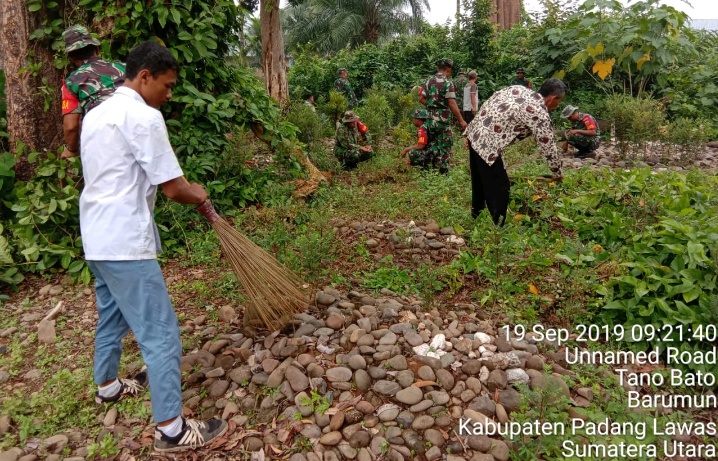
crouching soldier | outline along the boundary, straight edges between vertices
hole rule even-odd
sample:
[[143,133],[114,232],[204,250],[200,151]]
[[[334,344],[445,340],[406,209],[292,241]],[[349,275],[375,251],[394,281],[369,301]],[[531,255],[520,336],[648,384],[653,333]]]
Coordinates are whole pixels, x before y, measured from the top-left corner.
[[408,155],[407,164],[419,167],[426,169],[432,166],[435,153],[429,140],[426,130],[423,125],[428,116],[428,111],[421,109],[414,111],[413,118],[413,123],[417,128],[417,140],[416,144],[402,150],[400,157],[403,158]]
[[345,170],[352,170],[356,168],[359,163],[370,159],[373,155],[373,150],[371,146],[371,140],[367,127],[360,122],[359,117],[355,115],[352,111],[346,111],[336,131],[336,137],[334,151],[335,155]]
[[562,146],[564,151],[568,150],[568,145],[575,147],[578,151],[574,156],[581,159],[589,157],[600,146],[600,129],[597,123],[593,117],[586,113],[580,113],[577,107],[568,105],[561,114],[570,121],[572,125],[571,129],[564,133],[564,137],[567,142]]

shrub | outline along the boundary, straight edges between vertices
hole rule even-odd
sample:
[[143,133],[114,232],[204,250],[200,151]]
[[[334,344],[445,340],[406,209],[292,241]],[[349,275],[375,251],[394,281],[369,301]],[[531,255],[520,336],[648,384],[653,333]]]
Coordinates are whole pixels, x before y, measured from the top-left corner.
[[373,89],[368,91],[364,106],[360,107],[356,112],[360,117],[363,123],[368,126],[372,135],[375,139],[383,137],[391,125],[394,117],[394,112],[387,98],[382,91]]
[[348,104],[346,98],[342,94],[332,90],[330,93],[329,100],[325,103],[320,105],[320,111],[324,113],[328,116],[330,122],[335,122],[340,119],[343,114],[348,108]]
[[630,152],[634,153],[638,150],[645,150],[647,142],[661,139],[661,133],[665,120],[664,106],[659,102],[649,97],[640,97],[636,98],[624,95],[613,95],[605,100],[599,118],[603,118],[614,122],[615,126],[617,145],[620,153],[625,156]]
[[297,135],[300,141],[310,145],[322,138],[324,125],[320,116],[313,108],[301,101],[292,104],[287,115],[287,121],[299,129]]
[[708,140],[708,134],[710,130],[711,123],[707,120],[696,120],[681,117],[671,122],[668,127],[667,134],[667,140],[670,146],[674,148],[682,163],[689,163],[693,160],[697,160],[703,153],[705,148],[705,144]]

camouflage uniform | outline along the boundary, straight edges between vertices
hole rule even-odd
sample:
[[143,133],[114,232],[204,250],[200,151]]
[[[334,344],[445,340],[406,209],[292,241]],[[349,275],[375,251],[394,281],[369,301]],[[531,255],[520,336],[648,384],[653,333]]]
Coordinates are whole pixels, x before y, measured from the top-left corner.
[[347,100],[349,108],[355,108],[358,104],[358,100],[350,83],[348,79],[342,78],[338,78],[335,82],[334,86],[336,91],[344,95]]
[[596,136],[587,136],[579,134],[575,134],[567,137],[568,143],[578,149],[578,155],[584,155],[594,151],[600,146],[600,129],[598,125],[591,115],[583,113],[579,113],[579,119],[572,122],[572,130],[596,130]]
[[433,164],[433,160],[436,155],[436,143],[429,138],[425,128],[425,125],[428,114],[426,110],[416,110],[413,117],[416,119],[425,120],[424,125],[417,127],[417,145],[424,145],[424,149],[413,149],[407,152],[410,161],[410,165],[420,167],[424,169],[430,168]]
[[[80,114],[84,115],[90,110],[112,95],[117,87],[121,86],[124,81],[125,65],[120,63],[106,61],[96,56],[92,56],[83,62],[81,66],[71,73],[63,83],[62,92],[62,114]],[[100,42],[92,37],[84,26],[71,26],[62,33],[66,43],[66,52],[69,53],[90,45],[99,46]]]
[[531,88],[531,85],[529,80],[525,78],[522,78],[516,77],[510,82],[510,86],[519,85],[519,86],[523,86],[527,88]]
[[453,135],[451,127],[451,112],[447,100],[456,98],[454,83],[439,73],[427,80],[422,87],[422,91],[427,100],[427,110],[430,118],[424,124],[429,138],[434,142],[432,164],[442,172],[448,171],[449,163],[451,157],[453,142]]
[[[334,154],[345,170],[350,170],[356,168],[359,163],[368,160],[373,156],[373,152],[363,152],[360,147],[371,145],[371,139],[370,134],[366,131],[362,133],[357,125],[352,128],[349,127],[344,120],[349,120],[352,116],[345,115],[345,117],[338,126],[336,132],[336,137],[334,149]],[[353,119],[358,122],[358,117]]]
[[468,80],[466,76],[462,74],[458,76],[455,80],[454,85],[455,83],[455,89],[456,101],[459,108],[461,110],[463,106],[463,93],[464,87],[468,84]]

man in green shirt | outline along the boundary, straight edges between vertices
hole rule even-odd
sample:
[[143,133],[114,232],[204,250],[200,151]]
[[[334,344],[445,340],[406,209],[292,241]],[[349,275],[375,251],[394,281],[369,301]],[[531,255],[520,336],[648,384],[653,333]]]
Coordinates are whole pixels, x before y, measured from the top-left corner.
[[515,78],[511,81],[510,86],[517,85],[523,86],[527,88],[531,89],[531,84],[529,80],[525,78],[525,72],[523,68],[519,67],[517,70],[517,74]]
[[358,104],[358,100],[350,83],[348,79],[348,72],[346,68],[341,68],[338,72],[338,77],[335,82],[334,89],[338,92],[344,95],[348,103],[349,109],[356,107]]

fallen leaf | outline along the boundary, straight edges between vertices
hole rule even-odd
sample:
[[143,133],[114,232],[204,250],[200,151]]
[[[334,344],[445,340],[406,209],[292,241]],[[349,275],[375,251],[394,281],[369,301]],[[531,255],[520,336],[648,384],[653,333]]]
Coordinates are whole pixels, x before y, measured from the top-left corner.
[[532,196],[532,201],[535,202],[541,200],[542,196],[540,194],[536,194]]
[[539,291],[537,287],[531,282],[529,284],[529,292],[535,295],[539,295]]
[[410,386],[419,388],[429,386],[437,386],[437,383],[433,381],[430,381],[427,380],[423,381],[417,381]]
[[601,253],[603,250],[602,246],[598,244],[595,244],[593,247],[594,251],[597,253]]
[[559,70],[553,74],[553,78],[564,79],[566,73],[565,70]]

